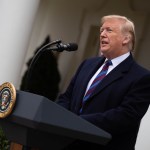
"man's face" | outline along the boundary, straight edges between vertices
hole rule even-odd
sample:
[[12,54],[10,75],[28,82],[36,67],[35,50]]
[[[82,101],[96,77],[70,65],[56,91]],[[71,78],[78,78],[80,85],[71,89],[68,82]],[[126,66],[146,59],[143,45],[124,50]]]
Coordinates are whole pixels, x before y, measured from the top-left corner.
[[105,21],[100,29],[100,50],[102,54],[106,57],[111,59],[119,56],[123,54],[124,52],[123,43],[125,39],[125,37],[121,29],[122,22],[116,19],[110,19],[106,21]]

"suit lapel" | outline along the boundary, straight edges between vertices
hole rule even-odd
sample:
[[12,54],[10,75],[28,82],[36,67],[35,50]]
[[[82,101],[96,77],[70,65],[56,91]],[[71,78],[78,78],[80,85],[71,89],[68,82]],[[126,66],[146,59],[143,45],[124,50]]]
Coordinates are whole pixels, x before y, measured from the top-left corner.
[[[94,92],[92,93],[90,97],[92,97],[100,92],[105,88],[111,84],[113,82],[114,82],[119,79],[123,77],[129,70],[134,61],[133,60],[132,56],[131,55],[121,63],[108,74],[103,80],[96,88]],[[89,99],[90,101],[90,98]]]
[[105,59],[104,57],[102,58],[98,58],[98,60],[96,60],[93,64],[92,62],[89,66],[88,64],[88,69],[87,67],[85,71],[83,71],[85,74],[86,71],[86,76],[84,73],[84,77],[82,77],[82,82],[84,89],[82,89],[82,90],[84,94],[87,87],[89,81],[92,77],[93,75],[103,63]]
[[[83,100],[83,97],[85,93],[89,80],[91,79],[93,75],[103,63],[105,60],[105,58],[104,57],[101,57],[97,58],[97,60],[91,61],[90,64],[85,64],[88,66],[82,71],[84,72],[80,78],[83,80],[80,80],[80,84],[85,88],[82,88],[80,91],[80,93],[78,93],[78,100],[77,105],[78,107],[76,108],[80,108],[82,100]],[[86,76],[85,74],[86,71]]]

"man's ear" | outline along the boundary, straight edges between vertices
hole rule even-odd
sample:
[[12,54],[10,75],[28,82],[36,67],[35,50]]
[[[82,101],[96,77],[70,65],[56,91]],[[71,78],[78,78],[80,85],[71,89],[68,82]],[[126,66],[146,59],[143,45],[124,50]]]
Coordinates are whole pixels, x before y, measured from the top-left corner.
[[129,35],[125,35],[123,42],[123,45],[125,45],[130,42],[130,36]]

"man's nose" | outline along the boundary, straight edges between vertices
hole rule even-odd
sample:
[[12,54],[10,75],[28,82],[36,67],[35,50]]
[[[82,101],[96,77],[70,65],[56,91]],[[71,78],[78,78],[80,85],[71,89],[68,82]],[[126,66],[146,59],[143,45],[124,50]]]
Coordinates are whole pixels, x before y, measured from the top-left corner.
[[100,35],[101,37],[105,37],[106,35],[106,31],[104,30],[102,31],[101,31]]

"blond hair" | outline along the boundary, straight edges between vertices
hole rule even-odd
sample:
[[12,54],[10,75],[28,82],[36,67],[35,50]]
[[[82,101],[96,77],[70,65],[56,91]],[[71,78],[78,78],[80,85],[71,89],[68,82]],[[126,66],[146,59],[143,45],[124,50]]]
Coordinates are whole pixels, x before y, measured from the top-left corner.
[[129,34],[130,40],[129,44],[129,48],[130,50],[134,50],[135,46],[136,37],[135,36],[135,27],[133,21],[132,21],[126,17],[125,16],[115,15],[109,15],[102,17],[101,22],[101,26],[106,20],[115,19],[119,20],[123,22],[122,27],[122,31],[124,32],[128,32]]

